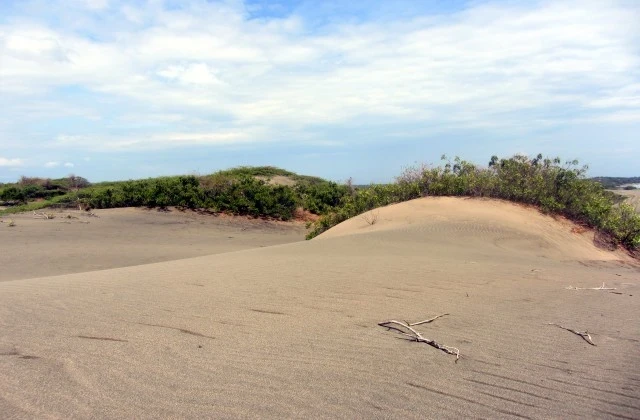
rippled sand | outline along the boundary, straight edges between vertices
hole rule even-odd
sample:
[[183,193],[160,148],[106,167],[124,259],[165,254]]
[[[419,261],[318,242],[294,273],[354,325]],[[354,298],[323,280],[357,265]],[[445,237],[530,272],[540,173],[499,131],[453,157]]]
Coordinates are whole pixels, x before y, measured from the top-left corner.
[[[11,418],[155,418],[162,417],[257,418],[640,418],[640,288],[640,270],[625,254],[595,248],[592,233],[526,208],[503,202],[442,198],[417,200],[377,210],[373,226],[358,216],[313,240],[130,267],[0,283],[0,413]],[[460,360],[423,343],[410,342],[376,324],[389,319],[418,321],[445,313],[450,314],[417,328],[426,337],[461,350]],[[576,334],[547,323],[588,332],[597,346],[592,346]],[[566,287],[595,288],[603,284],[616,290],[574,290]]]

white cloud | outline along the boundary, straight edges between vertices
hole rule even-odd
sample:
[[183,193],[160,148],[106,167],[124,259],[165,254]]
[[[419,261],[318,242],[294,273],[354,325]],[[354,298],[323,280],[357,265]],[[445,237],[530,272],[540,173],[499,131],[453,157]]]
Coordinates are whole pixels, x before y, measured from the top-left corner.
[[67,168],[73,168],[75,165],[73,163],[69,162],[65,162],[63,166]]
[[75,0],[75,2],[88,9],[97,11],[102,10],[108,7],[109,3],[109,0]]
[[8,158],[0,157],[0,167],[16,167],[23,166],[24,164],[24,160],[16,158]]
[[418,16],[414,19],[337,23],[314,32],[303,17],[248,19],[243,5],[193,1],[178,10],[163,9],[161,1],[109,8],[108,1],[82,0],[84,7],[108,9],[115,29],[83,16],[86,26],[104,38],[83,37],[81,31],[55,29],[43,22],[17,21],[0,25],[0,48],[4,48],[0,73],[9,102],[19,104],[23,120],[31,119],[30,104],[44,101],[41,93],[70,85],[81,86],[101,101],[93,101],[86,108],[54,96],[59,105],[45,110],[54,117],[75,108],[88,115],[113,114],[128,127],[136,122],[127,117],[136,114],[140,125],[153,120],[153,128],[122,135],[104,134],[119,126],[97,125],[71,135],[60,131],[54,144],[99,149],[138,149],[200,144],[225,144],[275,139],[286,129],[293,137],[334,124],[361,126],[385,123],[420,124],[426,132],[431,126],[492,130],[508,129],[529,130],[563,123],[557,111],[598,113],[592,121],[637,122],[640,109],[638,70],[640,57],[636,46],[640,40],[640,8],[632,2],[600,1],[485,2],[453,15]]
[[181,146],[210,145],[224,145],[254,142],[256,138],[264,137],[259,127],[231,131],[205,132],[174,132],[135,137],[92,136],[70,135],[61,135],[57,137],[56,142],[57,147],[71,147],[75,149],[92,149],[104,151],[115,150],[130,150],[163,149],[170,147]]
[[44,165],[45,168],[55,168],[60,166],[60,162],[56,161],[48,161],[50,162],[46,162]]
[[195,63],[186,66],[184,65],[171,65],[162,70],[157,73],[160,76],[170,80],[174,80],[184,84],[203,85],[220,85],[222,82],[215,76],[215,72],[203,63]]

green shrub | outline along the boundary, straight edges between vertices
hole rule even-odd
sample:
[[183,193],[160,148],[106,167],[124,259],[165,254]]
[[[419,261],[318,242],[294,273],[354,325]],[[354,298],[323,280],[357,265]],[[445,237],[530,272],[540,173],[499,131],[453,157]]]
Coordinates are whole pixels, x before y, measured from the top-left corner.
[[640,214],[638,214],[633,206],[623,203],[618,206],[614,207],[607,217],[603,222],[602,228],[616,239],[622,245],[629,249],[636,249],[640,247]]
[[299,184],[293,187],[300,200],[300,205],[305,209],[315,214],[323,214],[332,210],[340,204],[343,197],[351,193],[346,185],[339,185],[333,182],[321,182],[323,183],[303,184]]
[[10,202],[10,201],[21,202],[26,202],[26,196],[24,193],[23,189],[18,188],[14,186],[4,187],[0,192],[0,200]]
[[257,216],[263,216],[288,220],[293,217],[297,204],[297,199],[293,189],[287,186],[271,185],[252,176],[244,175],[233,178],[223,174],[217,174],[201,182],[204,186],[204,195],[208,206],[218,211],[228,212],[234,214]]

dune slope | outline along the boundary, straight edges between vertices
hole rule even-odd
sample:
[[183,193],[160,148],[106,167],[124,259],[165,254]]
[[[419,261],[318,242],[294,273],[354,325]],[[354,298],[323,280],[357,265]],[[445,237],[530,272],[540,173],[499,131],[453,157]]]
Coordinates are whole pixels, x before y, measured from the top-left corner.
[[[360,218],[350,220],[312,241],[104,271],[0,283],[0,411],[11,418],[123,417],[342,418],[640,418],[640,325],[637,316],[640,306],[640,271],[625,256],[596,249],[585,234],[571,233],[572,226],[503,202],[454,199],[423,199],[381,209],[373,227]],[[412,342],[376,324],[389,319],[417,321],[446,313],[450,314],[417,328],[424,336],[461,350],[460,360],[425,344]],[[580,331],[588,330],[597,347],[570,332],[547,323],[555,323]],[[568,286],[588,288],[603,284],[616,290],[569,290]]]

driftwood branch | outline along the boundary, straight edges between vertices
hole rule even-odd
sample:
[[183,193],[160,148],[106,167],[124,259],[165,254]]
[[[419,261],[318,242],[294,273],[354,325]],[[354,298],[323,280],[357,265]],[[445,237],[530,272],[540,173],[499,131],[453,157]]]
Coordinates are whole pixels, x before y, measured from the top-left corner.
[[585,340],[585,341],[591,345],[596,346],[596,345],[593,341],[590,335],[587,331],[582,332],[569,328],[563,326],[555,323],[549,323],[546,325],[552,325],[568,331],[573,333],[579,336]]
[[406,322],[391,320],[379,323],[378,325],[386,328],[389,330],[393,330],[403,335],[408,337],[413,341],[425,343],[448,354],[456,356],[456,364],[460,357],[460,352],[458,348],[448,346],[440,344],[433,340],[428,339],[422,336],[422,334],[415,330],[412,326],[431,322],[447,314],[444,314],[427,320],[411,324],[405,321]]
[[605,283],[603,282],[602,286],[598,287],[586,288],[575,287],[570,285],[571,286],[566,287],[567,290],[616,290],[616,288],[611,288],[605,287]]

